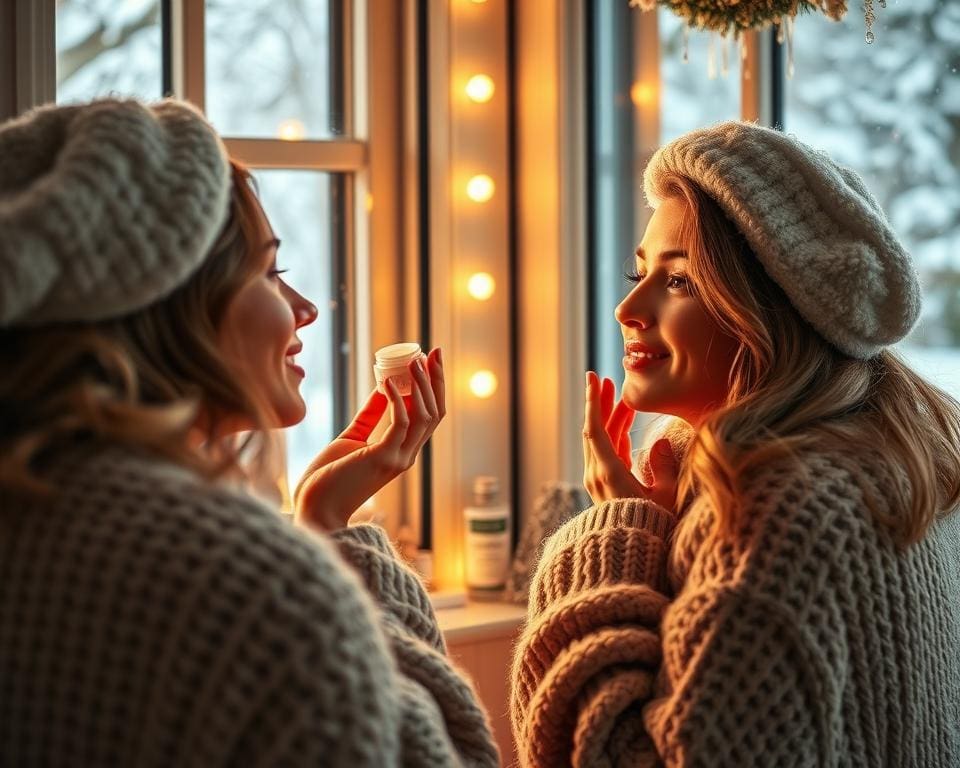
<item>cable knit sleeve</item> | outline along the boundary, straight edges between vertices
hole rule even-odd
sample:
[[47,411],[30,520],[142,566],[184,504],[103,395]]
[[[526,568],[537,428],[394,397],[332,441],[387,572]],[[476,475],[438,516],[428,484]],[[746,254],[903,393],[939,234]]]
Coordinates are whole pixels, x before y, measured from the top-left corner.
[[[710,568],[688,581],[673,602],[666,594],[666,541],[675,521],[668,512],[645,500],[618,500],[597,505],[563,527],[547,542],[533,584],[528,622],[515,655],[511,713],[522,765],[530,767],[645,765],[690,766],[827,766],[836,764],[835,712],[840,698],[837,668],[843,664],[837,617],[829,600],[822,600],[825,566],[839,545],[816,531],[831,517],[811,503],[809,521],[796,505],[778,508],[775,538],[752,538],[748,547],[734,553],[722,546],[709,550]],[[775,508],[782,497],[763,490],[753,498],[759,508]],[[788,488],[781,495],[792,500],[796,489]],[[783,598],[787,589],[797,600]]]
[[444,765],[445,739],[418,738],[418,722],[436,722],[436,733],[446,733],[466,766],[498,765],[498,754],[491,736],[490,726],[471,686],[449,661],[431,603],[419,577],[400,561],[384,530],[374,525],[356,525],[331,534],[342,555],[356,570],[381,611],[381,624],[403,678],[402,699],[408,750],[414,744],[417,754],[411,765]]
[[514,657],[511,713],[516,741],[523,766],[608,765],[616,754],[628,756],[630,765],[652,764],[657,759],[652,743],[645,734],[639,708],[651,696],[661,656],[658,626],[669,601],[663,594],[666,581],[666,538],[674,523],[673,515],[649,501],[633,499],[601,503],[568,522],[547,542],[531,586],[528,622]]

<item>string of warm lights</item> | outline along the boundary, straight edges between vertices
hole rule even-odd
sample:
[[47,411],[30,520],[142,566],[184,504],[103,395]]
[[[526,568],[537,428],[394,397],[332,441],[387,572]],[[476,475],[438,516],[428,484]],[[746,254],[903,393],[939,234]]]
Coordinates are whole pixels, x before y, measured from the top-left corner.
[[[468,99],[476,105],[482,105],[490,102],[495,92],[495,85],[493,79],[485,73],[476,73],[468,78],[464,87],[464,91]],[[466,196],[476,204],[488,203],[493,197],[497,188],[494,181],[489,174],[479,173],[471,177],[466,184]],[[469,380],[469,389],[476,398],[488,399],[497,391],[498,381],[495,372],[485,369],[474,371]],[[493,296],[496,287],[494,277],[486,272],[476,272],[467,279],[467,292],[476,301],[487,301]],[[483,4],[487,0],[471,0],[475,4]]]

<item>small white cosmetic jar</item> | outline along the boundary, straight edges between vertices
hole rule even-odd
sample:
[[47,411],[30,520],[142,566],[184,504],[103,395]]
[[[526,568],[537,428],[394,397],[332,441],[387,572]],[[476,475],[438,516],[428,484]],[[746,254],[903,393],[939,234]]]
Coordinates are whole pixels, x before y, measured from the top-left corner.
[[398,390],[403,397],[411,394],[412,380],[408,370],[408,364],[415,359],[424,357],[419,344],[414,342],[406,342],[385,346],[375,352],[374,372],[378,391],[387,395],[385,384],[387,378],[393,377]]

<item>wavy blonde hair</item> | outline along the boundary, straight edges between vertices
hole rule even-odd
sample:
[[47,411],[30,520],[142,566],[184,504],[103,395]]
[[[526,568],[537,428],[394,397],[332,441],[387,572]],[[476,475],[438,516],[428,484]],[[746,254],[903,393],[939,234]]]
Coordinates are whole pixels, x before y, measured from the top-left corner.
[[230,370],[219,349],[218,330],[230,300],[259,267],[254,255],[260,246],[262,213],[250,174],[241,164],[231,161],[232,185],[228,219],[202,265],[192,277],[166,298],[128,316],[98,322],[61,324],[34,328],[10,328],[0,333],[0,462],[0,489],[14,493],[47,494],[52,490],[42,477],[45,461],[61,446],[79,441],[104,441],[146,450],[196,470],[207,478],[240,469],[239,454],[250,446],[220,437],[238,423],[253,428],[252,436],[270,423],[268,406]]
[[688,206],[681,229],[682,244],[688,254],[692,291],[722,331],[741,342],[729,373],[729,394],[725,403],[700,424],[681,472],[679,492],[680,503],[709,504],[714,511],[714,536],[733,537],[746,513],[741,504],[751,475],[759,467],[785,459],[803,471],[800,453],[806,450],[839,449],[856,474],[857,452],[887,464],[892,477],[907,479],[894,485],[895,498],[886,506],[877,502],[864,482],[861,487],[868,505],[900,546],[919,540],[936,517],[953,509],[960,497],[960,403],[913,372],[897,355],[887,349],[869,360],[854,359],[835,349],[799,316],[780,287],[768,276],[743,237],[718,206],[701,188],[684,176],[665,175],[656,191],[661,198],[675,198]]

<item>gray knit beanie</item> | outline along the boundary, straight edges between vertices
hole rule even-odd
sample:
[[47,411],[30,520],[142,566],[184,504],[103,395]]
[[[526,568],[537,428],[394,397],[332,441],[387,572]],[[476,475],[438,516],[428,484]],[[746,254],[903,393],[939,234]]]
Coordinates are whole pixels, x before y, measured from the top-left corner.
[[41,107],[0,126],[0,327],[74,321],[94,321],[122,315],[140,309],[169,294],[199,267],[227,217],[231,174],[224,145],[200,113],[187,103],[169,100],[147,105],[135,101],[103,100],[81,105]]
[[645,169],[644,183],[647,199],[655,209],[664,198],[664,174],[672,173],[691,179],[713,198],[741,232],[771,278],[783,289],[796,310],[821,336],[852,357],[867,359],[908,334],[920,311],[920,285],[912,260],[896,237],[879,206],[857,174],[788,135],[749,123],[728,122],[689,133],[659,149]]

